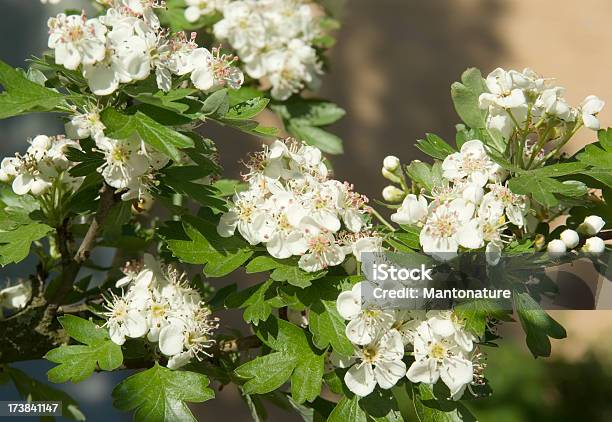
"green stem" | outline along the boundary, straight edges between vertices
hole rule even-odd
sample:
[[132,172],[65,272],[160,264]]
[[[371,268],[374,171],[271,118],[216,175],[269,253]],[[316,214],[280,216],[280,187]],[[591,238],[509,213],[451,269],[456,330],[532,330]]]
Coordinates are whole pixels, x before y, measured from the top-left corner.
[[373,215],[388,228],[392,231],[395,231],[395,229],[379,212],[372,207],[370,207],[370,211],[372,215]]

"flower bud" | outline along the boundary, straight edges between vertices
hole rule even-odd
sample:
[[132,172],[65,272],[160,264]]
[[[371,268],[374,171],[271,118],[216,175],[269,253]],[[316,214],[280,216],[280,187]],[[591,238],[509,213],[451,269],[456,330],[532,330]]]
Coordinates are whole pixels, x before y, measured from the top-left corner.
[[383,161],[383,168],[391,172],[395,172],[399,167],[400,165],[400,161],[398,157],[389,155],[391,156],[384,157],[386,158]]
[[535,237],[534,245],[536,250],[539,251],[540,251],[544,248],[545,244],[545,236],[541,234],[537,234]]
[[392,182],[397,183],[399,184],[401,181],[400,177],[383,167],[382,169],[382,173],[383,177],[384,177]]
[[404,198],[405,194],[402,190],[393,185],[389,185],[384,188],[382,192],[382,195],[385,201],[390,202],[400,202]]
[[585,218],[584,222],[579,225],[578,231],[584,234],[589,236],[593,236],[599,232],[605,225],[605,221],[600,217],[595,215],[592,215]]
[[573,230],[569,229],[565,229],[560,235],[560,238],[566,246],[568,249],[572,249],[576,247],[578,245],[579,241],[579,236],[577,232]]
[[602,238],[596,237],[592,237],[587,239],[583,247],[583,251],[594,255],[598,255],[604,252],[605,248],[605,244]]
[[567,249],[566,245],[565,244],[562,240],[558,239],[553,239],[555,240],[550,241],[547,246],[547,251],[549,255],[553,258],[557,258],[562,256],[566,253]]

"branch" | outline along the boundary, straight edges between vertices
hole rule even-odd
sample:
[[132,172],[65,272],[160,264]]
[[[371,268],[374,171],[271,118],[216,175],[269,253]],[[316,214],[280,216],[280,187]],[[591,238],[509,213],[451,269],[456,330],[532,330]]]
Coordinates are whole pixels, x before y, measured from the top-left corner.
[[62,271],[62,280],[59,286],[49,299],[52,313],[56,312],[58,306],[62,301],[71,291],[75,280],[82,265],[87,259],[95,244],[95,241],[104,222],[116,200],[112,188],[105,184],[101,189],[100,198],[98,209],[75,255],[71,258],[68,243],[71,235],[68,229],[68,219],[64,220],[63,224],[57,229],[58,239],[58,247],[61,255]]

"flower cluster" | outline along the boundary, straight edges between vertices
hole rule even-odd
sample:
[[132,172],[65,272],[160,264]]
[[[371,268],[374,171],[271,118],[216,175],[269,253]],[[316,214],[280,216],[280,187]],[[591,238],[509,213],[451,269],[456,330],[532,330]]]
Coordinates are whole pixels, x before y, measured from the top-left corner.
[[97,170],[103,177],[107,184],[122,193],[122,200],[136,200],[145,203],[151,200],[151,189],[156,185],[155,172],[165,166],[169,160],[166,156],[152,149],[136,134],[127,139],[118,140],[107,137],[104,133],[105,127],[100,119],[99,110],[93,108],[79,112],[75,112],[65,128],[65,132],[76,139],[91,138],[95,143],[97,151],[104,154],[104,162]]
[[223,10],[223,9],[229,2],[229,0],[185,0],[186,8],[184,13],[185,19],[189,22],[195,22],[199,20],[201,16],[206,16]]
[[[391,388],[405,375],[411,382],[418,383],[434,384],[440,379],[448,386],[452,399],[459,399],[470,384],[481,382],[484,365],[478,362],[482,354],[476,353],[475,336],[465,330],[463,321],[452,311],[432,311],[384,310],[362,303],[361,289],[363,283],[356,283],[351,290],[340,293],[337,300],[337,309],[342,317],[349,321],[346,327],[346,335],[353,344],[355,349],[354,356],[347,358],[332,354],[332,363],[340,367],[350,367],[344,378],[346,386],[354,393],[360,396],[366,396],[373,392],[377,385],[385,390]],[[415,360],[408,369],[403,359],[406,353],[412,351]]]
[[207,349],[215,343],[210,334],[218,327],[218,318],[211,318],[211,313],[202,300],[199,293],[189,286],[185,275],[174,268],[161,265],[151,255],[145,254],[143,263],[127,263],[124,269],[125,276],[116,282],[116,287],[128,289],[120,295],[114,295],[107,300],[105,316],[111,340],[121,346],[129,338],[146,337],[148,341],[158,344],[160,352],[169,358],[168,367],[173,369],[185,365],[193,358],[201,359],[201,355],[208,355]]
[[367,198],[354,192],[351,185],[329,178],[328,172],[319,149],[291,140],[277,140],[269,147],[265,146],[262,152],[254,155],[248,165],[249,173],[244,176],[249,185],[248,189],[235,195],[227,213],[223,214],[217,228],[219,234],[224,237],[231,237],[236,229],[252,245],[264,243],[269,254],[276,258],[282,259],[300,255],[299,267],[306,271],[312,272],[343,263],[346,257],[352,253],[358,260],[362,251],[378,249],[382,240],[368,232]]
[[31,299],[32,295],[32,285],[30,281],[26,280],[12,286],[4,287],[6,288],[0,290],[0,319],[3,319],[3,309],[12,310],[16,310],[23,309]]
[[191,81],[197,89],[209,92],[224,86],[239,88],[243,81],[242,71],[233,66],[235,59],[199,46],[194,42],[195,34],[189,39],[182,33],[172,35],[161,27],[153,9],[161,5],[157,0],[115,0],[105,14],[96,18],[89,19],[84,15],[70,15],[60,14],[48,21],[49,33],[48,47],[55,51],[55,62],[70,70],[76,70],[80,68],[92,92],[103,97],[116,91],[121,83],[128,83],[144,80],[154,73],[159,88],[167,92],[172,88],[172,75],[181,76],[190,74]]
[[546,145],[552,141],[554,145],[549,145],[557,149],[565,143],[582,125],[596,131],[601,127],[597,116],[604,106],[604,102],[594,95],[587,96],[578,108],[570,106],[563,97],[564,87],[551,85],[550,80],[543,78],[530,69],[525,69],[521,72],[514,70],[507,71],[498,67],[486,77],[485,83],[487,91],[479,96],[480,109],[488,110],[486,124],[491,133],[497,133],[508,140],[515,134],[522,134],[527,143],[518,142],[522,161],[528,169],[535,162],[543,162],[538,156]]
[[[505,241],[503,232],[509,223],[520,229],[526,225],[526,215],[529,208],[527,197],[512,193],[503,183],[506,175],[503,169],[490,159],[482,142],[478,140],[471,140],[464,143],[459,152],[448,155],[443,162],[441,168],[445,186],[436,187],[430,202],[424,195],[407,194],[400,207],[390,218],[398,224],[416,225],[422,227],[420,234],[420,244],[424,252],[442,260],[450,259],[455,256],[460,247],[469,250],[477,250],[484,247],[490,263],[496,263]],[[401,177],[399,164],[393,170],[383,167],[383,174],[388,173],[396,179]]]
[[300,0],[238,0],[227,3],[222,9],[223,19],[214,25],[214,35],[221,40],[227,40],[243,62],[245,72],[252,78],[266,81],[271,87],[271,96],[279,100],[285,100],[305,87],[315,89],[323,69],[312,43],[319,33],[319,22],[311,6]]
[[24,195],[30,193],[37,196],[46,193],[52,186],[63,187],[67,190],[72,190],[77,188],[84,179],[71,177],[67,171],[74,165],[66,157],[67,148],[80,148],[78,143],[62,136],[53,136],[39,135],[29,141],[30,145],[24,155],[16,153],[14,157],[5,157],[0,164],[0,182],[12,182],[12,190],[19,195]]
[[[583,222],[578,226],[577,231],[570,229],[566,229],[560,233],[560,238],[551,240],[547,246],[548,253],[553,257],[560,257],[566,254],[567,251],[574,249],[582,243],[582,251],[594,255],[599,255],[603,253],[605,249],[605,243],[603,239],[595,235],[599,233],[605,225],[605,222],[600,216],[592,215],[585,218]],[[580,236],[587,237],[582,242]]]

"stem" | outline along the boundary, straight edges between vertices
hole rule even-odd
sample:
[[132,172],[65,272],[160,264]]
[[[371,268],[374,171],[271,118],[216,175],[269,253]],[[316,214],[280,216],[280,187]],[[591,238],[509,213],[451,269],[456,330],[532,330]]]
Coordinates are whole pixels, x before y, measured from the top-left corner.
[[370,211],[372,215],[373,215],[388,228],[392,231],[395,231],[395,228],[377,211],[372,207],[370,207]]

